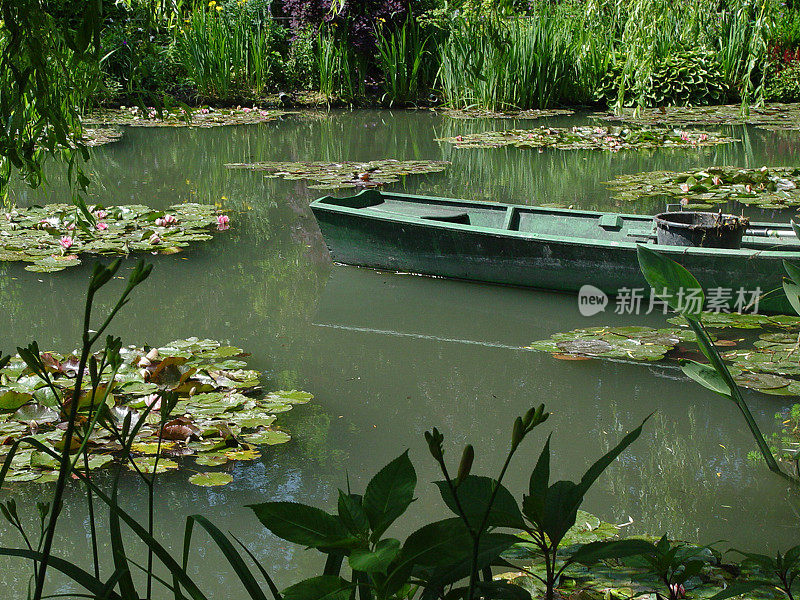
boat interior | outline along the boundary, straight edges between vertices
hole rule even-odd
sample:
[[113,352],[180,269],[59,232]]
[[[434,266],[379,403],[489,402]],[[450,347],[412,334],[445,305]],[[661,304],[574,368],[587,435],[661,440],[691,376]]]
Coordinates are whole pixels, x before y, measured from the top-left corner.
[[[355,196],[337,198],[328,196],[319,202],[331,205],[383,213],[387,216],[413,217],[423,220],[466,225],[534,235],[555,235],[574,238],[637,243],[656,243],[655,227],[652,216],[608,213],[532,206],[497,204],[389,194],[373,190],[367,190]],[[742,248],[769,250],[800,249],[800,242],[789,224],[753,223],[742,240]]]

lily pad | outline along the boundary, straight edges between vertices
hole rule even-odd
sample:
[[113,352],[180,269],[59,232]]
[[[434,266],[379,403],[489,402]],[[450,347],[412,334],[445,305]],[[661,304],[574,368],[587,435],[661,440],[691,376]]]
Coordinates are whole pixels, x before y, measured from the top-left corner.
[[435,112],[454,119],[482,119],[486,118],[499,119],[531,119],[547,118],[557,116],[568,116],[574,114],[574,111],[569,109],[532,109],[520,111],[515,111],[501,112],[475,108],[455,109],[444,108],[440,109],[436,109]]
[[90,206],[91,220],[72,205],[54,204],[0,212],[0,261],[27,261],[26,270],[37,272],[54,272],[80,264],[80,255],[126,255],[135,251],[170,254],[178,247],[187,247],[191,242],[210,239],[209,229],[229,229],[229,216],[220,214],[213,205],[186,203],[171,206],[167,211],[158,211],[142,205]]
[[83,120],[84,125],[98,126],[121,125],[140,127],[199,127],[203,128],[219,126],[253,124],[273,121],[287,114],[283,111],[253,107],[222,108],[200,107],[187,111],[183,109],[172,110],[168,109],[163,110],[159,113],[154,107],[147,110],[136,106],[128,108],[122,107],[115,109],[104,109],[94,112]]
[[308,180],[318,182],[307,187],[313,189],[333,189],[378,187],[388,183],[395,183],[405,176],[438,172],[442,171],[451,163],[443,161],[399,160],[386,159],[366,162],[341,162],[337,163],[321,162],[277,162],[231,163],[224,165],[228,168],[270,172],[267,177],[279,177],[289,180]]
[[527,130],[490,131],[437,139],[437,141],[452,143],[456,148],[495,148],[509,146],[520,148],[550,148],[566,150],[586,149],[611,151],[662,148],[694,148],[734,142],[738,140],[714,133],[695,130],[681,131],[677,129],[624,127],[596,127],[587,126],[569,128],[541,127],[539,129]]
[[[104,380],[111,418],[121,422],[130,415],[135,423],[149,406],[150,412],[131,447],[141,471],[152,472],[159,449],[158,473],[179,466],[172,458],[194,455],[199,465],[218,466],[230,460],[255,460],[261,456],[257,447],[285,443],[291,438],[288,434],[273,427],[277,414],[309,401],[312,394],[295,390],[262,393],[260,372],[243,368],[247,363],[231,359],[249,356],[239,348],[222,345],[214,340],[190,338],[171,342],[159,348],[127,346],[121,349],[122,364],[114,381]],[[42,353],[42,359],[57,395],[15,355],[0,371],[0,416],[0,463],[11,442],[33,432],[38,440],[57,449],[63,436],[59,405],[63,398],[68,398],[74,386],[78,359],[73,354]],[[57,467],[46,455],[35,457],[29,449],[14,457],[10,473],[15,477],[7,481],[38,480],[41,473]],[[89,469],[99,468],[119,455],[119,448],[105,429],[99,429],[93,434],[89,460]],[[163,392],[176,392],[178,400],[167,418],[161,418]],[[81,411],[89,411],[89,396],[87,392],[80,401]],[[52,406],[42,405],[43,391],[49,392],[48,401]],[[102,364],[102,352],[94,356]]]
[[202,473],[198,473],[189,477],[189,482],[199,486],[209,487],[226,485],[232,482],[233,480],[232,476],[226,473],[216,472],[206,472]]
[[534,342],[527,347],[534,350],[558,354],[610,358],[621,358],[651,362],[660,360],[681,341],[686,339],[685,332],[678,329],[655,329],[648,327],[592,327],[594,328],[577,329],[567,333],[556,333],[548,340]]
[[634,201],[649,197],[668,198],[688,206],[692,203],[702,203],[710,205],[735,201],[742,204],[773,208],[782,208],[800,205],[800,167],[763,167],[755,169],[724,166],[699,169],[683,172],[653,172],[619,176],[614,180],[606,183],[612,190],[616,199],[627,201]]
[[800,104],[796,103],[785,104],[781,103],[772,103],[760,107],[750,106],[746,110],[740,105],[690,106],[678,106],[650,109],[639,109],[637,113],[632,109],[623,109],[622,114],[603,114],[599,117],[608,121],[619,121],[644,126],[703,126],[738,125],[747,124],[770,130],[800,130]]

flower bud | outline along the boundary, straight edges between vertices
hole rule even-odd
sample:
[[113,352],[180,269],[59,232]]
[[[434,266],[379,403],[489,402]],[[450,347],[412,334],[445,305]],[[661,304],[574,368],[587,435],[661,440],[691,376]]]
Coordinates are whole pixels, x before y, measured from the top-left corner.
[[474,449],[472,445],[468,444],[463,451],[457,474],[456,485],[460,484],[470,473],[474,459]]

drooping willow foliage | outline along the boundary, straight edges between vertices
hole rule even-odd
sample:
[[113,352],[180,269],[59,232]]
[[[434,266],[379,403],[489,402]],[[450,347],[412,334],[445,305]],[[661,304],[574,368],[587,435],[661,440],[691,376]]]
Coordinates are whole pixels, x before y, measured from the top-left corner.
[[79,160],[87,158],[79,117],[84,103],[91,94],[98,77],[100,58],[99,42],[102,8],[101,1],[76,2],[70,8],[70,2],[48,4],[29,0],[4,0],[0,5],[0,91],[0,200],[5,201],[10,178],[16,171],[29,185],[37,186],[43,181],[43,164],[48,157],[57,156],[67,163],[70,180],[83,187],[88,182],[80,169]]

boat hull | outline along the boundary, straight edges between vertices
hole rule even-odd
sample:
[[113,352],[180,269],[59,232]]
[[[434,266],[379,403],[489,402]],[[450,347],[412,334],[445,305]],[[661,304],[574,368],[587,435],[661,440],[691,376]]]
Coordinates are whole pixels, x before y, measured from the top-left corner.
[[[318,200],[312,207],[333,260],[345,264],[500,284],[576,293],[585,285],[592,285],[612,297],[634,288],[650,291],[638,265],[636,243],[530,234],[399,216],[389,218],[363,209],[330,209]],[[729,250],[665,247],[649,242],[648,246],[661,251],[683,265],[695,276],[706,291],[715,288],[730,289],[735,299],[738,290],[767,292],[781,287],[784,258],[800,257],[799,252]],[[758,305],[761,311],[784,312],[791,309],[781,292],[762,299]]]

